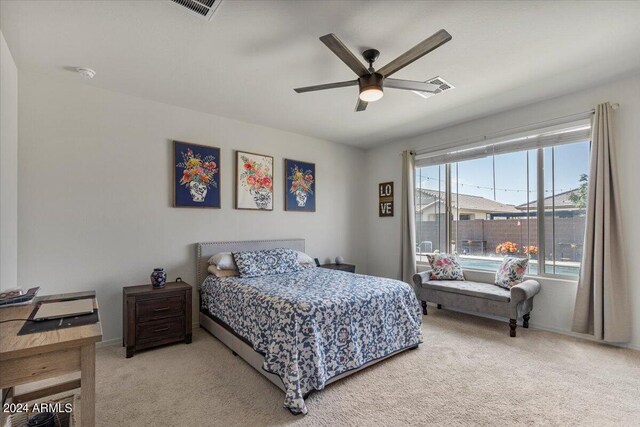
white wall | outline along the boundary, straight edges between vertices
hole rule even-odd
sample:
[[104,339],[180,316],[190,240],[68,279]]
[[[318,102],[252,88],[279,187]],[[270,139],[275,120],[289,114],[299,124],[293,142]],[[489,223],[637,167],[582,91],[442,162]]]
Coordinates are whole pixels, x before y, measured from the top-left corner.
[[18,186],[18,75],[16,65],[2,33],[0,32],[0,168],[0,289],[12,288],[17,286],[18,206],[17,200]]
[[[19,148],[19,279],[23,286],[39,285],[46,294],[96,289],[99,301],[105,341],[121,336],[122,286],[149,283],[149,275],[154,267],[165,267],[171,280],[178,276],[195,286],[195,242],[280,238],[306,238],[308,254],[325,261],[340,254],[363,270],[366,266],[363,226],[358,214],[362,202],[356,189],[361,188],[363,154],[361,150],[277,130],[218,117],[95,88],[81,83],[58,80],[40,75],[21,72],[19,106],[20,143]],[[172,207],[172,139],[221,147],[222,209],[189,209]],[[274,212],[233,210],[233,149],[269,154],[275,157],[274,183],[275,187]],[[313,213],[284,212],[284,157],[315,162],[317,177],[317,211]]]
[[[640,181],[640,95],[640,74],[636,73],[595,87],[591,89],[518,108],[408,139],[387,144],[367,151],[366,156],[366,166],[368,182],[366,207],[367,231],[367,257],[369,274],[400,278],[400,206],[394,218],[378,218],[376,209],[377,195],[377,183],[394,180],[398,189],[401,184],[401,151],[408,148],[415,149],[443,146],[462,139],[476,137],[500,131],[586,111],[605,101],[618,102],[621,108],[615,112],[615,127],[617,138],[618,175],[622,192],[622,219],[631,288],[631,302],[633,309],[633,335],[631,346],[640,348],[640,283],[636,278],[636,270],[638,250],[637,244],[640,240],[640,223],[637,219],[637,213],[640,209],[638,185]],[[536,297],[535,308],[532,314],[532,325],[565,332],[570,332],[576,284],[544,280],[541,294]]]

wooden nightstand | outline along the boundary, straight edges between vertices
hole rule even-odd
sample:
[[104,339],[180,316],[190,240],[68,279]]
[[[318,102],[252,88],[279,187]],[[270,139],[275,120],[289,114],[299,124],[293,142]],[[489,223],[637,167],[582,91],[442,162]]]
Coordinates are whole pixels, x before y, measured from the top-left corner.
[[346,264],[342,263],[344,264],[327,264],[321,265],[318,267],[324,268],[343,271],[348,272],[355,273],[356,267],[355,265],[350,264]]
[[192,342],[192,324],[191,320],[192,292],[192,286],[184,282],[173,282],[160,289],[154,289],[151,285],[131,286],[123,288],[123,344],[126,348],[126,358],[132,357],[136,351],[171,343],[182,341],[188,344]]

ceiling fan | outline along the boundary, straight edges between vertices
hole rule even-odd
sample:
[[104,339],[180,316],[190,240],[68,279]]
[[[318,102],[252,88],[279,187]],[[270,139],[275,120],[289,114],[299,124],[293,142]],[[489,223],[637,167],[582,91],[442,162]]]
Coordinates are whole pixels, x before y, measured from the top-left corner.
[[379,51],[375,49],[368,49],[361,53],[370,66],[366,68],[362,63],[333,33],[322,36],[320,40],[353,71],[359,77],[354,80],[318,85],[293,89],[298,93],[300,93],[359,85],[359,96],[355,111],[364,111],[369,103],[383,98],[383,87],[397,89],[434,93],[440,86],[423,82],[388,78],[394,73],[403,68],[449,41],[452,37],[446,30],[442,29],[378,70],[374,69],[373,65],[379,55]]

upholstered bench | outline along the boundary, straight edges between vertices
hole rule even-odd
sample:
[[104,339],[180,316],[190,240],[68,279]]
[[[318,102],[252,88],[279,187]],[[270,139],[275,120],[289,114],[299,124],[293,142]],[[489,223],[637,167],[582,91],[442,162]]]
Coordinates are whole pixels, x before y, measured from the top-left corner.
[[427,314],[427,302],[436,303],[439,309],[443,306],[462,309],[468,311],[509,318],[510,332],[511,338],[516,336],[517,319],[523,318],[523,328],[528,328],[534,296],[539,293],[541,287],[538,281],[529,279],[508,289],[503,288],[491,283],[451,280],[431,280],[431,269],[414,275],[413,278],[418,298],[422,302],[423,314]]

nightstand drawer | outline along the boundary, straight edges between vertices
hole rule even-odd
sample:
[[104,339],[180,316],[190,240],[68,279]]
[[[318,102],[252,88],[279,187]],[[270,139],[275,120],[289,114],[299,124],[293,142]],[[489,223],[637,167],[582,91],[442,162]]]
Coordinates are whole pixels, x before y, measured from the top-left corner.
[[178,295],[164,298],[142,299],[136,301],[136,318],[137,322],[148,322],[146,321],[161,319],[178,315],[183,315],[184,311],[184,295]]
[[151,341],[160,341],[169,338],[183,339],[185,332],[184,317],[173,317],[168,319],[149,321],[151,322],[140,323],[136,325],[136,339],[140,344]]

